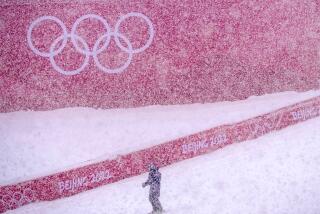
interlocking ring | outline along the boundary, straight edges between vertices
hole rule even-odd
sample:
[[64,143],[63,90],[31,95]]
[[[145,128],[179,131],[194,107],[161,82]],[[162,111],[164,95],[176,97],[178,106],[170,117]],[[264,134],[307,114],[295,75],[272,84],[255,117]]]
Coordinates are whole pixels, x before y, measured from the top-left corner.
[[[148,26],[149,32],[149,37],[145,45],[137,49],[133,50],[132,49],[133,53],[139,53],[145,50],[151,45],[153,38],[154,34],[154,30],[153,25],[150,19],[146,16],[140,13],[135,12],[131,12],[123,16],[121,16],[115,26],[115,32],[117,33],[119,32],[119,28],[122,22],[128,18],[133,17],[137,17],[141,18],[145,20]],[[119,41],[119,37],[115,37],[115,40],[118,47],[122,50],[128,53],[132,51],[122,46],[121,42]]]
[[[32,22],[27,31],[27,42],[31,50],[37,55],[48,58],[53,68],[60,73],[66,75],[73,75],[81,73],[89,63],[90,56],[92,56],[97,67],[102,71],[106,73],[121,73],[129,66],[133,58],[133,54],[140,53],[147,49],[152,43],[155,32],[151,20],[143,14],[136,12],[132,12],[120,17],[116,23],[114,31],[112,29],[104,18],[95,14],[90,14],[84,15],[77,19],[73,25],[69,34],[66,27],[61,20],[53,16],[42,16]],[[49,52],[40,51],[33,45],[32,35],[33,29],[42,22],[47,20],[56,22],[61,28],[64,33],[56,38],[50,46]],[[119,28],[124,21],[131,17],[135,17],[142,18],[147,23],[148,27],[149,37],[145,44],[141,47],[134,49],[130,41],[126,36],[119,32]],[[61,53],[65,47],[70,37],[71,41],[77,52],[85,56],[83,64],[77,69],[70,71],[63,70],[55,61],[54,57]],[[80,23],[86,19],[95,19],[99,21],[103,24],[106,31],[101,37],[97,39],[91,51],[88,44],[83,38],[77,34],[77,29]],[[108,68],[102,65],[98,59],[98,55],[108,48],[112,37],[114,37],[116,44],[120,49],[128,54],[128,58],[124,64],[117,68]],[[120,41],[121,38],[128,47],[123,46]],[[61,46],[56,47],[60,42],[61,42]],[[80,41],[82,47],[78,46]],[[103,41],[102,47],[100,46]]]
[[[59,19],[53,16],[42,16],[31,23],[27,32],[27,41],[29,46],[34,53],[43,57],[50,57],[50,55],[54,55],[54,56],[58,54],[63,50],[67,43],[67,29],[63,22]],[[42,52],[37,49],[33,44],[31,37],[32,37],[32,32],[34,28],[35,27],[40,23],[47,20],[53,21],[55,22],[62,28],[63,34],[63,38],[64,38],[61,46],[55,51],[51,53],[52,52]]]
[[123,39],[128,46],[128,51],[124,51],[129,55],[127,60],[125,63],[125,64],[118,68],[112,69],[104,67],[100,62],[96,53],[98,52],[97,50],[102,40],[103,42],[104,37],[109,37],[109,35],[106,35],[106,34],[98,39],[94,46],[93,51],[94,55],[93,56],[94,60],[96,63],[97,67],[101,70],[106,73],[119,73],[121,72],[129,66],[131,62],[133,54],[134,53],[133,50],[132,46],[130,42],[123,34],[117,33],[111,33],[110,36],[114,36],[115,38],[119,38]]
[[15,192],[11,195],[6,194],[0,197],[0,204],[1,204],[7,209],[11,209],[19,207],[25,204],[31,203],[34,199],[34,193],[29,187],[21,192]]
[[98,54],[105,50],[108,46],[110,42],[111,37],[110,32],[111,34],[111,28],[110,28],[108,23],[106,20],[99,16],[94,14],[88,14],[83,16],[82,16],[76,20],[72,27],[71,34],[72,35],[76,35],[76,33],[78,26],[83,20],[88,19],[96,19],[102,23],[106,29],[106,34],[104,35],[108,35],[107,38],[107,40],[101,48],[95,51],[85,50],[84,50],[79,47],[77,42],[75,38],[71,36],[71,40],[77,51],[85,55],[93,56],[94,54]]
[[[75,38],[81,42],[84,45],[85,49],[85,58],[84,62],[81,67],[72,71],[66,71],[60,68],[56,63],[54,59],[55,54],[54,56],[52,53],[49,57],[50,61],[52,65],[55,70],[62,74],[69,75],[74,75],[80,73],[86,66],[88,64],[90,55],[86,52],[89,52],[89,47],[87,43],[85,42],[83,38],[77,35],[73,35],[73,37],[72,37],[70,33],[69,35],[68,33],[67,38],[69,37]],[[54,52],[54,49],[58,43],[62,40],[64,41],[65,40],[63,35],[61,35],[51,44],[50,49],[50,53]]]

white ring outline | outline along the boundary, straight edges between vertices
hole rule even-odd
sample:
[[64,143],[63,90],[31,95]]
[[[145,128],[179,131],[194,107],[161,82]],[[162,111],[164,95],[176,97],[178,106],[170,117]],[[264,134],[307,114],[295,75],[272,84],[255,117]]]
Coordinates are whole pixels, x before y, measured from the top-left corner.
[[[67,43],[67,35],[68,35],[66,26],[64,24],[61,20],[53,16],[42,16],[32,22],[28,29],[27,34],[27,41],[29,46],[34,53],[43,57],[49,57],[52,55],[56,55],[60,53],[63,50]],[[50,20],[55,22],[62,28],[64,39],[61,45],[56,51],[52,52],[42,52],[37,49],[33,44],[32,39],[31,40],[33,28],[41,22],[46,20]]]
[[[56,63],[54,59],[54,55],[50,55],[50,61],[54,69],[60,73],[66,75],[73,75],[78,74],[88,65],[89,59],[89,55],[87,54],[85,54],[85,58],[83,64],[80,66],[81,67],[71,71],[67,71],[60,68]],[[88,44],[85,42],[83,38],[75,34],[75,35],[68,34],[67,37],[68,38],[72,38],[72,36],[77,37],[77,38],[84,46],[88,53],[89,49]],[[52,52],[57,43],[62,39],[64,39],[64,35],[60,35],[51,45],[50,48],[50,52]]]
[[[59,19],[53,16],[44,16],[40,17],[31,23],[27,32],[27,41],[30,48],[33,52],[40,56],[49,58],[53,68],[60,73],[66,75],[72,75],[79,74],[87,65],[89,61],[89,57],[93,56],[95,62],[97,67],[101,70],[106,73],[120,73],[124,71],[130,64],[134,53],[139,53],[147,49],[151,44],[153,40],[154,34],[154,30],[153,25],[151,21],[148,17],[141,13],[136,12],[132,12],[127,14],[120,17],[115,26],[115,30],[113,33],[108,23],[105,19],[100,16],[93,14],[87,14],[82,16],[76,20],[72,27],[71,33],[69,35],[66,28],[63,22]],[[50,47],[50,52],[42,52],[35,48],[31,39],[33,29],[36,25],[45,20],[55,21],[62,29],[64,33],[54,40]],[[141,18],[145,20],[148,26],[149,37],[145,45],[137,49],[133,49],[132,45],[128,38],[119,32],[119,28],[122,22],[126,19],[132,17],[136,17]],[[70,71],[66,71],[60,68],[56,63],[54,59],[55,56],[62,52],[66,45],[68,40],[70,38],[77,51],[86,56],[84,62],[80,68]],[[102,22],[108,32],[98,38],[94,45],[93,49],[91,52],[88,44],[82,37],[77,35],[76,32],[78,26],[80,22],[89,18],[97,19]],[[108,68],[104,66],[100,63],[97,55],[107,49],[110,43],[112,35],[113,36],[118,47],[129,55],[127,60],[124,65],[114,69]],[[61,46],[55,51],[55,47],[61,39],[63,40]],[[128,47],[124,47],[120,42],[119,38],[124,40]],[[80,48],[76,40],[80,41],[83,45],[84,49]],[[99,49],[99,46],[103,39],[107,38],[106,41]]]
[[[80,17],[76,20],[72,27],[71,34],[71,40],[77,51],[85,55],[93,56],[95,54],[98,54],[105,50],[108,46],[110,42],[111,38],[111,37],[110,33],[112,32],[107,20],[106,20],[100,16],[93,14],[88,14]],[[91,19],[89,18],[99,20],[105,27],[107,31],[103,36],[107,34],[108,35],[107,40],[103,46],[100,49],[96,50],[94,50],[98,53],[93,52],[95,51],[90,51],[90,49],[87,51],[84,50],[78,46],[78,44],[73,36],[73,35],[77,35],[76,32],[78,26],[82,21],[86,19]]]
[[[34,195],[34,191],[33,191],[29,188],[26,189],[21,192],[23,193],[19,192],[14,192],[11,196],[7,194],[3,195],[0,201],[6,209],[10,209],[16,207],[15,204],[18,207],[22,206],[24,203],[25,202],[29,203],[32,202]],[[27,195],[26,197],[26,191],[30,191],[31,193],[31,197],[33,198],[29,198]],[[18,200],[14,197],[18,195],[21,197]],[[4,200],[5,198],[5,197],[9,200]]]
[[[127,60],[124,65],[120,66],[121,67],[110,69],[112,68],[108,68],[102,65],[99,60],[97,54],[95,54],[94,53],[93,58],[96,64],[96,66],[104,72],[107,73],[120,73],[124,71],[130,64],[132,60],[133,54],[133,49],[131,44],[127,37],[119,33],[113,32],[109,35],[116,37],[114,38],[118,38],[119,37],[123,39],[128,46],[129,50],[128,55],[129,55]],[[104,36],[100,37],[97,41],[94,46],[94,50],[96,49],[104,38],[104,37],[108,36],[110,36],[105,34]]]
[[[10,209],[11,205],[10,202],[11,204],[12,198],[10,195],[6,194],[5,195],[4,194],[0,200],[0,204],[1,202],[6,209]],[[6,200],[7,199],[9,200]]]
[[[120,17],[115,26],[115,33],[119,33],[119,28],[122,22],[126,19],[132,17],[136,17],[144,19],[148,25],[149,37],[145,45],[139,48],[135,49],[133,49],[133,53],[139,53],[147,49],[151,44],[153,40],[154,34],[154,30],[153,25],[151,21],[148,17],[141,13],[135,12],[131,12],[127,14]],[[119,40],[118,37],[115,37],[116,44],[120,47],[120,49],[128,53],[130,50],[123,46]]]

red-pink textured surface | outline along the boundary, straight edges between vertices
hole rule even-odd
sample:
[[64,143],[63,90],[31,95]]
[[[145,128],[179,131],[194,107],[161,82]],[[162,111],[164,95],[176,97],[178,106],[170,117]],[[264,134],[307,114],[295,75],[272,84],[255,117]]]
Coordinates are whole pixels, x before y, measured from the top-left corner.
[[115,182],[119,180],[140,174],[146,171],[148,164],[152,162],[161,167],[186,159],[207,153],[230,144],[257,138],[272,131],[278,130],[305,120],[316,117],[320,115],[320,96],[307,101],[280,109],[276,111],[238,123],[216,127],[211,129],[149,148],[131,153],[126,155],[122,155],[113,160],[108,160],[48,176],[17,184],[0,187],[0,213],[10,209],[14,209],[32,202],[52,200],[69,196],[106,184]]
[[[188,0],[175,1],[127,0],[104,1],[100,0],[70,1],[61,0],[43,1],[1,1],[0,9],[0,112],[5,112],[29,109],[44,110],[74,106],[85,106],[102,108],[129,107],[157,104],[175,104],[243,99],[249,96],[289,90],[302,91],[319,87],[320,67],[320,0],[303,1],[299,0],[282,1],[276,0],[206,0],[202,1]],[[145,50],[132,54],[130,63],[119,73],[105,73],[98,66],[92,55],[95,43],[98,50],[106,42],[102,37],[99,47],[97,40],[106,33],[104,25],[97,19],[84,19],[77,27],[75,35],[71,33],[72,27],[79,17],[89,14],[98,15],[109,23],[110,45],[96,56],[103,66],[111,68],[123,66],[130,55],[123,50],[131,45],[134,50],[145,45],[150,37],[150,29],[145,19],[134,17],[123,20],[117,32],[114,27],[119,19],[130,12],[144,14],[151,22],[154,32],[151,42]],[[47,20],[36,24],[32,31],[32,44],[41,51],[49,52],[50,48],[58,53],[53,58],[59,68],[67,70],[82,69],[81,73],[70,76],[57,72],[49,58],[38,55],[29,47],[27,40],[27,33],[30,26],[37,19],[44,16],[52,16],[58,18],[65,27],[66,45],[60,52],[56,51],[61,47],[62,29],[56,22]],[[70,38],[74,38],[80,49],[88,48],[86,65],[81,68],[87,56],[76,49]],[[116,38],[120,39],[123,49],[117,47]]]

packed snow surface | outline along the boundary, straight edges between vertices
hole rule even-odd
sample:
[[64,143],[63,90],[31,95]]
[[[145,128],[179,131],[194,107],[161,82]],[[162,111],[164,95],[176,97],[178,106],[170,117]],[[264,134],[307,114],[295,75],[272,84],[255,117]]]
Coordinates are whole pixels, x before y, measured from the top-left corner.
[[[72,167],[113,157],[118,154],[123,154],[157,144],[218,125],[235,122],[275,110],[282,107],[319,95],[318,91],[303,93],[290,92],[251,98],[245,101],[183,106],[159,106],[135,109],[99,110],[77,108],[43,112],[17,112],[0,115],[0,163],[1,168],[0,185],[21,181],[41,175],[46,175]],[[299,214],[320,214],[320,208],[320,131],[320,119],[316,118],[264,136],[254,140],[228,146],[215,152],[171,165],[160,169],[162,173],[162,182],[161,201],[167,213],[185,213],[254,214],[276,214],[280,213]],[[147,173],[139,176],[108,185],[67,198],[49,202],[33,203],[7,213],[54,214],[67,213],[88,214],[147,213],[152,209],[147,199],[148,189],[141,188],[141,184],[147,177]]]

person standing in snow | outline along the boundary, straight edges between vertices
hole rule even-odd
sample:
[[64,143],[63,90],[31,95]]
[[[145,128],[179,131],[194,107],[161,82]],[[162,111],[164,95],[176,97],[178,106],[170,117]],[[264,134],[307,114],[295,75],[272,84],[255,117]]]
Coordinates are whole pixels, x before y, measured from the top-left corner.
[[157,170],[159,170],[158,167],[153,164],[150,164],[149,167],[149,173],[147,181],[142,184],[142,187],[144,187],[148,185],[150,185],[149,196],[149,200],[151,204],[153,209],[152,213],[161,213],[163,210],[161,204],[159,200],[160,195],[160,191],[161,173]]

